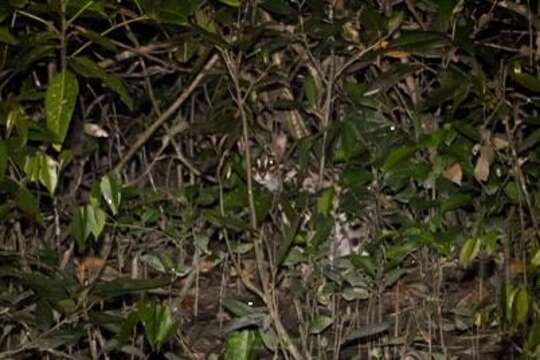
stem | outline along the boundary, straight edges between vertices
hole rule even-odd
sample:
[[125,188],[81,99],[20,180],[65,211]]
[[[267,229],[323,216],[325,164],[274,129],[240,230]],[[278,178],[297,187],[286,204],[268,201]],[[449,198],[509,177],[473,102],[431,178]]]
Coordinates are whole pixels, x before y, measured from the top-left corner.
[[258,225],[253,194],[253,188],[251,168],[251,154],[249,144],[249,126],[247,116],[244,107],[244,98],[242,95],[239,79],[239,68],[238,64],[234,62],[232,57],[225,50],[221,49],[220,51],[234,86],[234,95],[238,108],[242,123],[242,133],[245,146],[244,153],[246,160],[246,169],[248,200],[250,215],[250,224],[254,233],[253,243],[257,266],[263,292],[263,301],[266,305],[279,339],[284,348],[289,352],[294,359],[299,360],[304,359],[294,343],[280,320],[275,299],[273,295],[273,286],[269,281],[269,275],[264,263],[264,254],[261,241],[262,235]]

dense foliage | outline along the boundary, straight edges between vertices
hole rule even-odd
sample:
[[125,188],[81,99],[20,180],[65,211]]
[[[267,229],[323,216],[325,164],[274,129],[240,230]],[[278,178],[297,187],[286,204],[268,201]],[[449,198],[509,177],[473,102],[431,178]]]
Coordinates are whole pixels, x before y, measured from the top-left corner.
[[[183,0],[106,1],[102,0],[8,0],[0,5],[0,358],[47,356],[51,358],[113,358],[134,357],[255,359],[260,358],[324,359],[373,358],[536,358],[540,350],[539,290],[540,132],[540,66],[540,8],[535,1],[409,0]],[[288,137],[288,146],[279,162],[284,172],[294,168],[294,178],[318,173],[321,187],[305,192],[301,180],[291,181],[274,194],[253,180],[254,166],[279,135]],[[358,220],[362,237],[357,249],[343,257],[332,256],[336,203],[348,218]],[[333,184],[323,185],[326,172],[334,173]]]

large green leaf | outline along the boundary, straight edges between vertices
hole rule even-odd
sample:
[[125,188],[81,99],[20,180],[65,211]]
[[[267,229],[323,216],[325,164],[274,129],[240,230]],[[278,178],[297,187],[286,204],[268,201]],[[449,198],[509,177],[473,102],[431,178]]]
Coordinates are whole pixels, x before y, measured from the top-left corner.
[[382,167],[384,172],[389,172],[402,162],[410,158],[414,153],[417,149],[417,147],[412,145],[404,145],[390,152],[385,161]]
[[120,205],[122,192],[121,193],[122,187],[120,183],[115,176],[107,175],[101,179],[100,186],[101,194],[114,215],[118,214],[118,210]]
[[458,194],[453,194],[448,197],[442,204],[441,209],[446,212],[447,211],[454,210],[463,206],[470,204],[473,198],[470,194],[456,193]]
[[8,2],[9,1],[4,1],[0,2],[0,22],[3,22],[4,20],[5,19],[12,14],[13,10]]
[[402,50],[417,52],[417,55],[422,55],[421,51],[423,51],[443,48],[451,44],[445,34],[437,32],[419,31],[407,31],[409,32],[404,32],[396,39],[392,41],[391,45],[396,48]]
[[259,358],[258,353],[260,349],[260,337],[257,330],[250,329],[238,331],[230,333],[225,342],[225,351],[224,360],[255,360]]
[[522,70],[519,64],[515,64],[514,68],[511,70],[510,74],[512,79],[521,86],[528,90],[538,93],[540,92],[540,79],[537,77],[524,72]]
[[314,318],[310,325],[310,333],[315,334],[319,334],[321,333],[333,324],[334,320],[334,318],[330,316],[322,315],[320,315]]
[[172,280],[163,278],[159,279],[140,279],[118,278],[109,282],[96,284],[93,295],[101,299],[105,300],[114,298],[146,291],[170,285],[171,281]]
[[90,235],[95,224],[94,208],[91,205],[78,207],[73,216],[72,221],[71,229],[74,237],[77,242],[79,249],[84,250],[87,244],[87,240]]
[[52,196],[54,192],[58,183],[59,171],[59,166],[58,162],[49,156],[43,153],[40,153],[40,164],[39,179],[40,183],[44,185],[47,189]]
[[241,0],[218,0],[221,2],[227,5],[234,7],[239,7],[241,4]]
[[369,84],[369,92],[380,91],[384,91],[397,84],[420,69],[419,65],[403,64],[395,65],[379,76],[376,77],[374,81]]
[[438,27],[437,28],[442,31],[445,31],[448,27],[450,20],[454,14],[453,12],[457,2],[456,0],[439,0],[435,2],[438,9],[437,23]]
[[311,109],[317,109],[319,103],[321,90],[320,92],[319,85],[313,76],[307,75],[304,84],[304,94],[307,100],[308,104]]
[[54,135],[54,146],[57,151],[60,151],[63,142],[67,134],[75,106],[79,90],[77,78],[68,70],[64,70],[54,76],[49,85],[46,96],[45,105],[47,120],[47,127]]
[[0,27],[0,42],[2,42],[6,43],[10,45],[15,45],[17,42],[16,38],[12,35],[6,27]]
[[333,193],[335,192],[333,187],[324,190],[319,197],[317,203],[317,209],[319,213],[327,217],[330,216],[330,213],[332,209],[332,205],[335,194]]
[[114,43],[107,37],[91,30],[87,29],[85,31],[81,32],[81,35],[89,40],[94,43],[99,45],[108,50],[117,53],[118,49]]
[[106,86],[118,94],[123,103],[131,110],[133,109],[133,101],[129,94],[123,81],[119,78],[106,72],[106,71],[90,59],[86,57],[76,57],[69,60],[69,64],[74,70],[82,76],[89,78],[98,78],[102,80],[105,86]]
[[139,2],[145,14],[153,19],[161,22],[179,25],[187,25],[189,17],[192,16],[203,2],[202,0],[185,0],[181,1],[173,0],[140,0]]
[[142,323],[144,328],[145,336],[153,351],[157,351],[159,352],[163,344],[173,336],[176,330],[176,323],[169,307],[160,304],[152,303],[140,302],[137,309],[139,318]]
[[540,129],[536,129],[529,134],[520,142],[519,147],[519,153],[522,153],[528,150],[537,146],[540,141]]
[[42,224],[43,219],[39,207],[39,203],[36,197],[29,191],[25,187],[20,187],[17,192],[15,201],[18,208],[35,219],[37,221]]
[[529,301],[530,301],[527,289],[521,287],[515,296],[513,304],[513,311],[514,319],[517,324],[523,324],[527,320],[529,312]]
[[278,15],[285,16],[289,15],[294,14],[295,10],[290,6],[288,1],[284,0],[264,0],[260,5],[261,7],[270,12]]
[[465,243],[461,249],[459,259],[461,264],[466,267],[469,266],[479,253],[482,242],[482,238],[474,236],[468,239]]
[[462,96],[462,92],[468,93],[470,83],[465,75],[455,70],[453,71],[448,71],[439,75],[440,82],[440,86],[429,92],[429,93],[425,101],[424,108],[429,109],[439,106],[446,101],[454,99],[459,101],[458,97]]
[[83,250],[86,248],[88,238],[92,233],[96,239],[97,239],[103,230],[105,225],[106,215],[104,211],[98,206],[87,205],[78,208],[75,212],[72,219],[72,232],[80,249]]

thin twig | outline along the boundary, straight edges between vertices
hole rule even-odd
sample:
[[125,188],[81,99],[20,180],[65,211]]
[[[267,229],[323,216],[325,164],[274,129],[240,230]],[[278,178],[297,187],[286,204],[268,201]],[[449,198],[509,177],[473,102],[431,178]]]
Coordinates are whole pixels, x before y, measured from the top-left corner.
[[142,146],[148,141],[151,137],[165,122],[170,116],[172,116],[197,87],[204,77],[215,64],[219,58],[218,54],[213,54],[201,70],[192,81],[177,98],[174,103],[172,103],[168,109],[164,111],[152,125],[142,133],[140,134],[138,138],[121,160],[114,167],[113,172],[118,173],[133,156],[138,150]]

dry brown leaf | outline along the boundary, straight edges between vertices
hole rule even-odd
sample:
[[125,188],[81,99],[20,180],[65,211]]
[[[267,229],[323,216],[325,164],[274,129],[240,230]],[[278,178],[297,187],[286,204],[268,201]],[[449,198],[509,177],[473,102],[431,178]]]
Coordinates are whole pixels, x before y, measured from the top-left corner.
[[488,181],[490,170],[490,165],[486,158],[481,154],[479,158],[477,160],[474,171],[474,175],[476,179],[480,182]]
[[411,54],[409,52],[401,50],[389,50],[385,52],[385,54],[386,56],[397,59],[402,59],[410,57]]
[[503,134],[496,134],[491,138],[491,142],[495,150],[502,150],[508,148],[509,144],[507,137]]
[[510,261],[510,272],[512,275],[516,275],[523,274],[526,270],[526,264],[519,259],[515,258],[512,258]]
[[462,169],[459,163],[455,162],[454,164],[449,167],[443,172],[443,176],[450,181],[456,184],[461,185],[463,174]]
[[482,146],[480,149],[480,155],[477,160],[474,171],[474,175],[478,182],[485,182],[489,178],[490,170],[490,166],[493,160],[494,156],[493,149],[489,146]]
[[107,260],[102,258],[96,257],[84,257],[86,258],[79,259],[75,258],[74,263],[76,267],[76,275],[77,279],[81,284],[85,284],[86,280],[98,275],[101,271],[101,280],[110,280],[114,278],[119,276],[118,271],[111,267],[107,265]]

